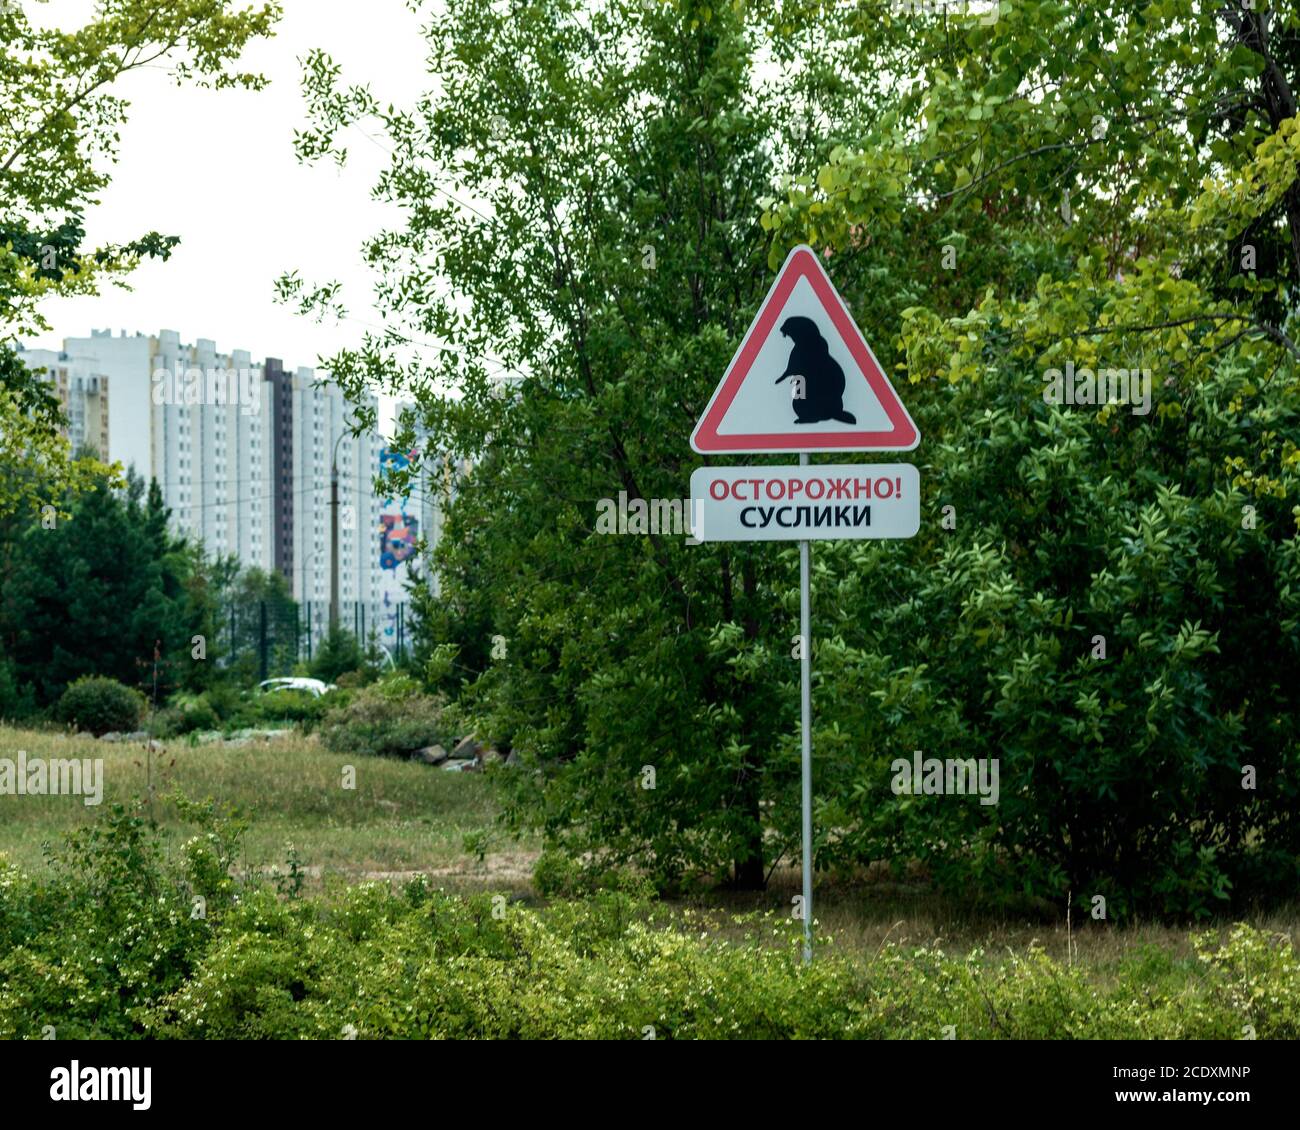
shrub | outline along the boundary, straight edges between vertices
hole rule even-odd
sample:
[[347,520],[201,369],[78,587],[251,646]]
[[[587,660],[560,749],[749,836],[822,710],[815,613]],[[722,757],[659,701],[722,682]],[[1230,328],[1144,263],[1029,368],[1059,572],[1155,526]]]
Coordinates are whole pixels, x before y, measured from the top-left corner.
[[[360,689],[342,707],[331,707],[320,728],[321,741],[333,752],[404,756],[426,746],[445,741],[449,735],[443,717],[443,700],[422,693],[410,677],[398,674]],[[322,701],[329,705],[328,697]]]
[[137,728],[145,711],[146,701],[142,694],[112,679],[98,676],[85,676],[69,685],[60,699],[58,709],[59,719],[79,729],[98,736],[111,731],[130,732]]
[[197,731],[218,729],[221,722],[216,710],[205,695],[190,695],[175,695],[168,707],[157,715],[154,726],[155,732],[162,736],[169,737],[182,735]]
[[205,691],[203,696],[215,712],[219,720],[217,728],[228,730],[259,726],[264,722],[259,696],[230,684],[220,684]]
[[563,853],[552,850],[543,850],[539,856],[533,868],[533,882],[536,889],[543,897],[562,897],[573,892],[581,880],[582,867],[578,861]]
[[289,722],[301,725],[306,730],[312,729],[329,711],[335,705],[332,696],[315,697],[305,692],[289,690],[278,690],[259,695],[253,700],[254,711],[260,721],[268,723],[275,722]]
[[206,702],[212,707],[221,723],[226,723],[243,711],[247,709],[247,698],[236,687],[226,684],[219,684],[206,690],[203,696]]
[[[244,824],[214,808],[174,798],[185,819],[200,829],[179,851],[168,851],[140,814],[115,806],[52,857],[52,874],[36,879],[0,860],[0,1039],[37,1037],[50,1024],[61,1038],[338,1038],[352,1028],[362,1038],[643,1038],[648,1025],[658,1038],[940,1038],[950,1025],[960,1039],[1076,1039],[1240,1038],[1248,1025],[1260,1039],[1300,1038],[1300,966],[1291,939],[1242,926],[1193,939],[1197,957],[1137,951],[1111,970],[1060,964],[1042,952],[955,955],[890,944],[854,958],[829,945],[810,968],[800,962],[800,924],[774,912],[731,919],[725,938],[710,915],[656,911],[624,892],[603,890],[589,900],[495,913],[491,894],[459,897],[432,890],[423,876],[394,893],[387,883],[369,883],[308,898],[283,898],[263,879],[235,876]],[[204,899],[204,916],[192,914],[196,895]]]
[[318,643],[309,667],[310,675],[328,683],[335,682],[342,674],[361,668],[365,660],[362,648],[357,638],[341,627],[336,626]]
[[[235,899],[232,853],[243,827],[218,815],[213,807],[178,800],[184,812],[203,831],[169,859],[140,811],[115,805],[95,824],[77,831],[52,858],[54,874],[36,881],[0,860],[0,1038],[38,1035],[47,1023],[64,1039],[122,1039],[140,1036],[139,1010],[182,986]],[[205,919],[191,914],[196,893],[205,898]],[[94,960],[83,960],[89,946]]]
[[1211,993],[1221,1006],[1239,1019],[1238,1027],[1225,1033],[1226,1038],[1240,1038],[1247,1026],[1254,1037],[1292,1039],[1300,1029],[1300,964],[1289,936],[1281,934],[1270,935],[1243,924],[1236,924],[1225,939],[1215,930],[1193,937],[1194,948],[1206,971]]
[[[643,1039],[648,1025],[659,1039],[938,1039],[950,1025],[965,1039],[1137,1039],[1241,1036],[1242,1015],[1214,983],[1207,987],[1189,972],[1144,986],[1100,987],[1083,966],[1062,966],[1038,949],[1006,957],[887,946],[867,959],[854,960],[825,951],[810,968],[801,964],[797,937],[771,938],[789,928],[765,917],[740,940],[701,939],[698,919],[683,914],[652,925],[627,897],[608,893],[593,902],[565,903],[541,913],[517,906],[495,919],[487,896],[455,897],[423,888],[412,897],[394,896],[384,885],[365,884],[325,899],[285,903],[262,891],[240,901],[185,983],[142,1012],[148,1034],[174,1038],[336,1038],[351,1027],[364,1039]],[[1292,989],[1294,952],[1283,942],[1276,963],[1257,974],[1257,987],[1276,996]],[[1282,1012],[1259,1037],[1295,1038],[1295,1015]],[[1253,945],[1259,934],[1239,926]]]
[[[1177,414],[1097,416],[1042,402],[1039,375],[999,363],[984,380],[954,388],[934,422],[945,437],[933,450],[930,474],[961,519],[960,531],[928,527],[896,561],[881,543],[834,543],[821,552],[822,569],[851,579],[835,590],[844,629],[819,663],[819,717],[836,720],[820,737],[826,769],[817,786],[837,835],[819,854],[819,863],[920,859],[946,891],[977,890],[985,902],[1026,893],[1061,901],[1067,892],[1106,892],[1109,921],[1142,912],[1210,917],[1257,899],[1288,898],[1296,889],[1300,836],[1300,681],[1284,674],[1300,661],[1300,562],[1293,519],[1272,499],[1247,493],[1223,473],[1224,462],[1248,458],[1254,417],[1222,407],[1249,392],[1251,372],[1226,366],[1173,401]],[[998,759],[1001,797],[996,804],[928,801],[889,789],[895,757]],[[1300,427],[1296,401],[1273,391],[1258,411],[1281,431]],[[1242,786],[1244,767],[1274,783],[1267,791]],[[1259,533],[1242,523],[1246,503],[1260,507]],[[779,817],[790,828],[798,812],[791,805]]]
[[555,850],[544,850],[539,856],[534,866],[533,881],[538,893],[549,898],[573,899],[613,891],[647,898],[652,892],[653,885],[650,879],[629,868],[604,865],[597,860],[581,862]]

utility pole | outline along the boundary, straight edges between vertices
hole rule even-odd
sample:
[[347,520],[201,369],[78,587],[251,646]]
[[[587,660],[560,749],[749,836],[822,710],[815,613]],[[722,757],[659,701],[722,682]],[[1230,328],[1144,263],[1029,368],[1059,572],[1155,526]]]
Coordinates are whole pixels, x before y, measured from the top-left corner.
[[340,605],[339,539],[339,475],[337,463],[338,446],[346,433],[339,435],[334,444],[331,461],[331,575],[329,629],[332,635],[337,629]]
[[[315,579],[315,566],[321,556],[324,552],[324,548],[318,548],[309,556],[304,552],[302,556],[301,606],[306,610],[307,642],[307,660],[311,660],[312,639],[311,641],[312,619],[311,610],[313,599],[309,594],[308,581],[308,563],[312,564],[312,575]],[[310,592],[316,592],[314,583]],[[304,549],[306,535],[304,530]]]

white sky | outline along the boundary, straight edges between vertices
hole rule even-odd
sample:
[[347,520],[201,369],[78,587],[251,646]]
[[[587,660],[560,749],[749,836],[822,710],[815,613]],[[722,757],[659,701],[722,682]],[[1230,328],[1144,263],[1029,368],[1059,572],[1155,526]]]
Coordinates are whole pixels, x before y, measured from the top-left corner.
[[[285,12],[272,39],[251,44],[238,67],[268,75],[271,84],[260,93],[178,87],[163,68],[139,72],[125,78],[114,91],[131,101],[111,184],[86,216],[88,244],[122,242],[153,230],[182,238],[168,262],[148,261],[130,276],[131,292],[108,286],[100,296],[53,300],[41,308],[54,331],[24,345],[57,349],[65,336],[87,336],[92,328],[147,333],[173,328],[187,344],[200,337],[214,340],[219,351],[246,348],[257,361],[276,355],[289,367],[313,365],[381,320],[370,304],[370,276],[359,253],[363,239],[396,220],[394,210],[371,199],[369,191],[387,154],[355,129],[346,134],[349,163],[341,170],[330,160],[309,167],[298,164],[292,149],[293,130],[305,121],[297,63],[312,47],[321,47],[342,66],[342,83],[368,83],[381,103],[410,104],[428,83],[419,20],[400,0],[281,0]],[[295,267],[307,283],[341,279],[349,321],[316,323],[273,301],[273,279]],[[68,28],[86,23],[93,12],[94,0],[21,0],[33,21]]]

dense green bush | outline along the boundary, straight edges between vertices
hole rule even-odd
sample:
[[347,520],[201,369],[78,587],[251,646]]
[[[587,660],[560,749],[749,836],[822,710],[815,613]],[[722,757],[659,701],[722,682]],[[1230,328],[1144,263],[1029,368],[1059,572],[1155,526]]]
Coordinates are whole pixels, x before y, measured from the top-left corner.
[[58,715],[61,721],[97,736],[110,731],[129,732],[137,729],[145,711],[146,701],[143,695],[111,678],[96,676],[86,676],[75,681],[66,688],[58,703]]
[[[0,1038],[40,1035],[45,1025],[53,1025],[60,1038],[128,1038],[142,1034],[143,1009],[161,995],[180,988],[209,940],[210,927],[233,903],[236,889],[230,877],[240,826],[218,819],[212,808],[179,802],[204,831],[184,845],[177,859],[168,860],[141,815],[116,805],[95,824],[74,834],[54,858],[57,869],[54,881],[29,877],[0,860]],[[200,904],[207,919],[195,913]]]
[[648,877],[629,868],[604,865],[598,860],[581,862],[555,850],[545,850],[539,856],[533,870],[533,883],[538,892],[546,897],[566,899],[589,897],[600,892],[619,891],[648,899],[654,892],[654,885]]
[[705,921],[690,911],[670,915],[618,890],[539,911],[513,905],[500,917],[490,895],[452,897],[417,879],[395,894],[387,884],[367,884],[312,898],[284,898],[258,878],[235,879],[241,825],[177,798],[201,831],[170,858],[139,817],[116,807],[57,854],[53,876],[37,880],[0,860],[0,1038],[33,1038],[52,1025],[59,1038],[337,1038],[354,1028],[361,1038],[644,1038],[651,1027],[658,1038],[939,1038],[952,1025],[958,1038],[1235,1038],[1251,1025],[1259,1038],[1300,1038],[1300,962],[1289,939],[1242,926],[1194,937],[1194,960],[1161,951],[1135,953],[1099,977],[1082,965],[1061,966],[1037,949],[1009,956],[887,946],[863,958],[843,956],[829,943],[812,967],[801,964],[798,924],[769,913],[732,922],[732,939],[701,937]]
[[1080,968],[1062,967],[1037,949],[1012,959],[887,946],[874,959],[859,963],[824,953],[810,968],[801,963],[796,940],[703,941],[691,918],[655,926],[636,916],[634,903],[611,895],[592,903],[564,904],[548,915],[515,908],[495,921],[488,900],[408,891],[405,904],[375,885],[351,889],[326,911],[314,903],[288,905],[263,892],[241,905],[187,982],[148,1011],[145,1027],[153,1035],[181,1038],[336,1038],[352,1025],[361,1038],[644,1039],[650,1027],[658,1039],[938,1039],[951,1025],[960,1039],[1067,1039],[1238,1038],[1249,1023],[1260,1038],[1293,1038],[1300,1030],[1294,1009],[1249,1005],[1251,992],[1285,997],[1300,992],[1300,967],[1289,944],[1240,926],[1225,943],[1209,938],[1200,944],[1208,976],[1195,992],[1193,974],[1151,984],[1122,971],[1119,984],[1101,991]]
[[251,703],[259,720],[264,723],[289,722],[297,724],[308,732],[333,709],[337,709],[343,700],[335,697],[337,692],[317,697],[305,692],[283,689],[257,695]]
[[154,720],[154,729],[157,734],[164,737],[178,736],[197,731],[215,730],[221,726],[221,720],[215,708],[206,694],[194,695],[182,694],[174,696],[166,708],[158,713]]
[[226,730],[257,726],[264,721],[259,701],[260,696],[230,683],[222,683],[205,690],[203,697],[219,719],[217,727]]
[[213,710],[221,722],[226,722],[245,706],[249,697],[246,692],[227,682],[220,682],[205,691],[202,697]]
[[[424,693],[408,675],[396,674],[355,691],[342,707],[331,707],[320,726],[320,737],[325,746],[334,752],[404,756],[429,745],[446,742],[451,736],[444,720],[442,699]],[[328,705],[332,695],[322,700]]]
[[360,641],[351,633],[340,626],[335,626],[318,643],[307,669],[308,675],[333,684],[343,675],[363,667],[366,657]]
[[155,718],[156,731],[163,736],[180,736],[197,731],[238,729],[291,724],[309,732],[332,710],[338,710],[348,702],[350,695],[345,691],[335,691],[320,697],[294,690],[276,690],[265,693],[241,691],[232,686],[215,686],[199,695],[177,695]]
[[[1260,423],[1223,407],[1246,396],[1259,373],[1226,365],[1198,387],[1157,394],[1151,417],[1048,406],[1037,374],[997,365],[977,384],[957,385],[926,421],[936,438],[921,461],[926,510],[954,507],[955,530],[930,522],[910,544],[842,543],[818,548],[825,577],[837,577],[831,600],[821,587],[817,749],[824,824],[839,831],[820,853],[829,862],[920,859],[947,890],[978,889],[983,900],[1026,890],[1055,899],[1104,897],[1110,919],[1132,912],[1204,916],[1260,898],[1288,898],[1300,880],[1300,681],[1286,672],[1300,670],[1300,554],[1293,517],[1278,499],[1254,496],[1223,476],[1224,461],[1246,456]],[[894,795],[890,763],[916,750],[928,758],[998,759],[999,803],[986,806],[971,797]],[[1300,400],[1279,387],[1258,390],[1259,414],[1282,434],[1300,433]]]

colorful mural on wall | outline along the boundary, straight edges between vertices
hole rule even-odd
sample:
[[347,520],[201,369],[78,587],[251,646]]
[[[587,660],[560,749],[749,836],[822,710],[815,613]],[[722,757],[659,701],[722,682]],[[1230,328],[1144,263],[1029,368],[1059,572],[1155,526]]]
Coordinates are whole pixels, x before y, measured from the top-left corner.
[[396,514],[380,514],[380,567],[384,570],[394,570],[414,554],[418,530],[418,520],[403,511]]
[[[402,609],[408,572],[407,562],[414,557],[419,531],[419,520],[407,511],[410,496],[399,499],[392,497],[382,500],[378,531],[381,613],[377,627],[381,643],[391,651],[402,644]],[[385,448],[379,453],[379,469],[381,473],[403,469],[410,464],[415,452],[396,451]]]

